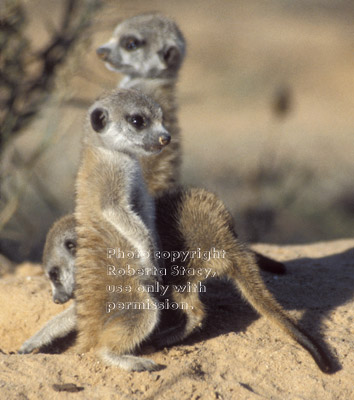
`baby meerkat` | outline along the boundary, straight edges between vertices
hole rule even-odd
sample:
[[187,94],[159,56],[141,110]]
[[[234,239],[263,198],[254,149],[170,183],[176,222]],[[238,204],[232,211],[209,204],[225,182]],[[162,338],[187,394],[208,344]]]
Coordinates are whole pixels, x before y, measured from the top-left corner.
[[[158,367],[153,361],[134,356],[131,354],[143,340],[149,337],[159,319],[159,310],[154,306],[155,298],[145,287],[155,284],[158,267],[153,255],[157,249],[157,238],[155,227],[154,203],[146,188],[137,156],[142,155],[148,156],[159,152],[170,142],[170,136],[163,125],[161,108],[153,100],[136,90],[119,89],[100,98],[89,110],[90,123],[85,136],[81,160],[76,183],[76,205],[75,212],[77,239],[76,266],[76,289],[75,293],[78,335],[78,350],[84,352],[94,348],[105,362],[129,370],[153,370]],[[107,248],[118,248],[139,254],[139,258],[134,259],[124,258],[114,263],[107,259]],[[109,274],[109,270],[117,268],[126,272],[120,275]],[[108,288],[119,286],[127,289],[121,292],[112,291]],[[114,309],[108,305],[123,304],[123,308]],[[127,310],[125,305],[138,305]],[[129,271],[139,271],[131,275]]]

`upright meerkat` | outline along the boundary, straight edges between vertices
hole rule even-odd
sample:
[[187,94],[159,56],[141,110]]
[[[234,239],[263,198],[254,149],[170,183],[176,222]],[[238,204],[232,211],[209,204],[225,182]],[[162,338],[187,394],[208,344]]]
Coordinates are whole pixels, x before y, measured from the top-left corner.
[[[146,188],[137,156],[156,154],[170,142],[170,135],[163,126],[162,111],[159,105],[139,91],[134,90],[120,89],[101,97],[91,108],[89,112],[90,124],[84,139],[84,145],[76,183],[76,204],[75,213],[77,238],[76,267],[76,307],[79,351],[87,351],[94,347],[105,362],[129,370],[154,370],[157,366],[153,361],[134,356],[131,354],[141,342],[151,334],[159,319],[159,310],[153,307],[155,300],[154,296],[147,291],[146,287],[155,283],[158,266],[153,256],[157,248],[156,241],[154,203]],[[123,258],[116,262],[107,259],[107,248],[118,248],[141,255],[136,259]],[[117,276],[109,273],[109,268],[118,268],[125,273]],[[118,302],[124,307],[114,310],[108,306]],[[127,310],[125,305],[137,304],[144,306]],[[128,288],[120,292],[108,289],[117,286]]]

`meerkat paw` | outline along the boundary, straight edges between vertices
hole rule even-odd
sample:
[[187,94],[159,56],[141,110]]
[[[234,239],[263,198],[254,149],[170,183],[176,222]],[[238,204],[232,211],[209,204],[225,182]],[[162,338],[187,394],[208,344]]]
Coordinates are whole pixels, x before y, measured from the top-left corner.
[[165,367],[160,365],[149,359],[144,358],[131,355],[117,355],[110,351],[106,350],[102,350],[100,353],[102,359],[106,364],[119,367],[125,370],[130,371],[139,371],[137,372],[146,371],[156,371]]
[[19,354],[28,354],[41,347],[41,344],[39,343],[35,340],[32,340],[35,338],[31,338],[26,341],[25,341],[21,347],[18,351]]

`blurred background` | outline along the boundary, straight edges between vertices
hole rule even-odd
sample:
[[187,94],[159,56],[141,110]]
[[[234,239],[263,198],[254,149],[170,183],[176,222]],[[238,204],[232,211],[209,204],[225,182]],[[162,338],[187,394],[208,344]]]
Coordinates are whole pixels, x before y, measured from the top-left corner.
[[45,236],[53,221],[74,208],[74,184],[80,152],[80,142],[86,110],[102,91],[116,86],[122,76],[106,70],[94,50],[109,39],[118,20],[146,11],[159,11],[174,19],[187,39],[187,55],[178,86],[179,118],[183,136],[183,183],[207,188],[217,193],[233,214],[240,237],[250,242],[303,243],[354,236],[354,2],[350,0],[247,0],[140,0],[97,1],[93,0],[4,0],[0,6],[0,136],[1,142],[0,253],[15,261],[40,259]]

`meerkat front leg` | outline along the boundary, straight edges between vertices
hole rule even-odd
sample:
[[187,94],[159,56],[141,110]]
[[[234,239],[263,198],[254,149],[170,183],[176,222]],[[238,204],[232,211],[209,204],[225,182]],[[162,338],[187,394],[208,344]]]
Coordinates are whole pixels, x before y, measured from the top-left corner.
[[142,221],[141,218],[131,211],[127,211],[124,207],[108,207],[103,210],[103,215],[108,222],[113,225],[116,230],[128,240],[139,253],[141,256],[145,256],[144,264],[147,268],[151,268],[151,272],[157,267],[152,260],[157,245],[153,242],[151,233]]
[[74,302],[65,310],[59,314],[54,317],[48,322],[34,335],[23,344],[17,353],[24,354],[29,353],[46,345],[50,345],[56,339],[64,337],[73,331],[76,327],[76,322],[75,307]]

